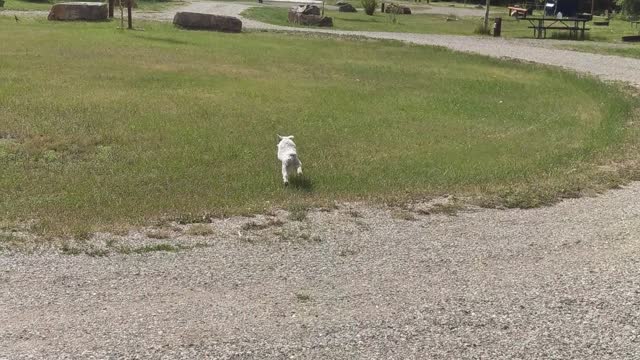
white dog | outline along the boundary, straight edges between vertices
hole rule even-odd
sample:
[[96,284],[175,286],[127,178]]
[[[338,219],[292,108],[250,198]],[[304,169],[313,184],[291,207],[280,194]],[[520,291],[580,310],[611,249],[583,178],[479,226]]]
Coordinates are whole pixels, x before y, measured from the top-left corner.
[[295,137],[293,136],[283,136],[277,135],[280,140],[277,146],[277,155],[278,159],[282,162],[282,174],[284,185],[288,185],[288,179],[289,175],[294,173],[294,170],[298,175],[302,175],[302,165],[300,160],[298,157],[295,143],[291,140]]

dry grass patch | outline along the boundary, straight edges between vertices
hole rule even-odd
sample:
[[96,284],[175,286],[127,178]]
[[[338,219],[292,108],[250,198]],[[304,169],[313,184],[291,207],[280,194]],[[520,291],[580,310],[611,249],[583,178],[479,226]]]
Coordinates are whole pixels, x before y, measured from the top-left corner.
[[214,231],[211,227],[211,226],[203,224],[194,224],[187,229],[187,234],[194,236],[203,236],[210,235],[214,233]]
[[145,234],[148,238],[157,239],[166,239],[171,237],[171,233],[169,231],[165,230],[152,230],[145,233]]

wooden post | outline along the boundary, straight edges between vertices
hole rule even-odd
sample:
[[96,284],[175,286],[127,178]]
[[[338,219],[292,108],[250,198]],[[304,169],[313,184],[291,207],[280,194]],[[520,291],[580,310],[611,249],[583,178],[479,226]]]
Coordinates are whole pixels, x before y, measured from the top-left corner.
[[108,3],[108,17],[113,19],[114,15],[115,0],[109,0]]
[[486,6],[485,13],[484,17],[483,24],[485,31],[489,30],[489,16],[490,4],[490,0],[486,0]]
[[133,29],[132,22],[132,4],[134,0],[127,0],[127,4],[128,22],[128,29]]

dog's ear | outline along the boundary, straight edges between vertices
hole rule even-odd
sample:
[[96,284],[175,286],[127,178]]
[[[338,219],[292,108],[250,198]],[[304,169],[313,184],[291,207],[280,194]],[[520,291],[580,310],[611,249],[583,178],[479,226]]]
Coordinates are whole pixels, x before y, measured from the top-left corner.
[[291,136],[287,136],[288,139],[294,139],[294,137],[292,134]]
[[278,134],[279,135],[277,135],[279,140],[282,140],[283,138],[283,136],[282,136]]

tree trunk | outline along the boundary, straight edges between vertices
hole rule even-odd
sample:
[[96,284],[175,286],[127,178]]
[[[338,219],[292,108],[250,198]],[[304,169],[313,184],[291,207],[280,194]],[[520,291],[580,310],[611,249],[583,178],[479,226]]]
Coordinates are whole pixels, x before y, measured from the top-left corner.
[[490,0],[486,0],[485,12],[484,21],[483,25],[484,25],[485,30],[488,30],[489,28],[489,14],[490,4]]
[[120,28],[123,29],[124,29],[124,7],[122,1],[124,0],[119,0],[120,16],[121,24]]
[[132,22],[132,10],[133,0],[127,0],[127,5],[128,23],[128,29],[133,29]]

